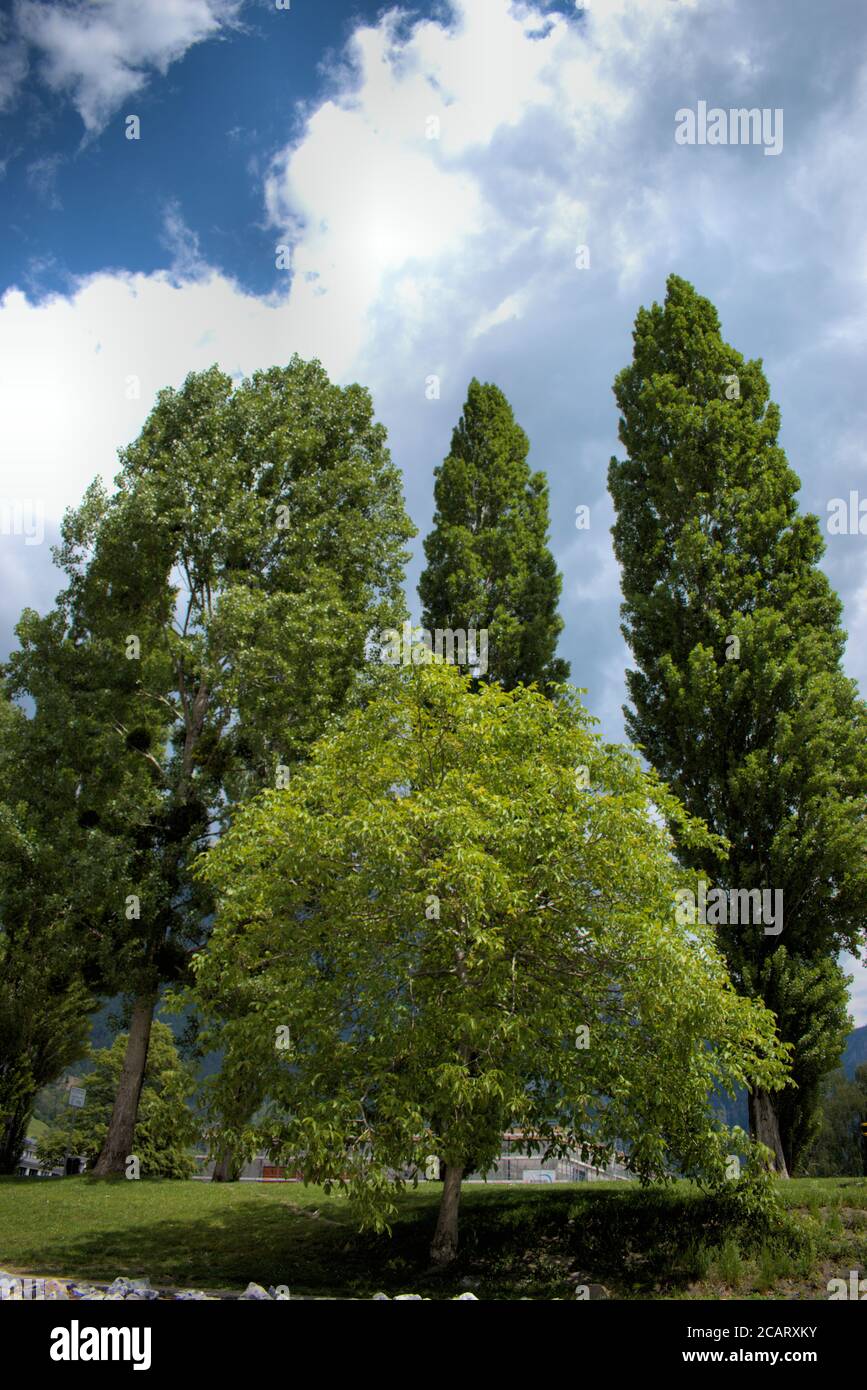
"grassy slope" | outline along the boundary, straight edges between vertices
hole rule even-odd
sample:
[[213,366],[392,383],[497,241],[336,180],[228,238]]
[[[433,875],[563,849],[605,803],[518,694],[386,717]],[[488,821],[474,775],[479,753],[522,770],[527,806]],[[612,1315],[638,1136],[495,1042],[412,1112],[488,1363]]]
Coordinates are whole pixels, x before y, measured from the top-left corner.
[[787,1255],[781,1246],[741,1254],[746,1235],[728,1227],[713,1205],[683,1184],[665,1191],[601,1184],[532,1189],[472,1187],[464,1193],[461,1264],[447,1279],[428,1273],[426,1255],[438,1194],[433,1187],[404,1195],[391,1237],[356,1234],[345,1200],[302,1186],[153,1181],[101,1183],[84,1178],[59,1181],[0,1179],[0,1268],[108,1279],[118,1274],[148,1275],[154,1284],[233,1289],[250,1281],[286,1285],[297,1294],[368,1296],[377,1289],[452,1294],[469,1277],[481,1298],[571,1297],[575,1276],[604,1283],[617,1297],[826,1296],[827,1280],[867,1266],[867,1179],[802,1180],[781,1186],[786,1201],[813,1238],[812,1254]]

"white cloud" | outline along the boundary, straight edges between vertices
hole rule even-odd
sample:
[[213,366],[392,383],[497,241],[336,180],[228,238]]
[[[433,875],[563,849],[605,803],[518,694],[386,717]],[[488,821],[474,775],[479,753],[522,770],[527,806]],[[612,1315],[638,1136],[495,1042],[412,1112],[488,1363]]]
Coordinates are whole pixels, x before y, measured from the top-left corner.
[[[594,220],[588,191],[597,175],[588,167],[587,189],[558,179],[526,157],[539,118],[545,140],[559,142],[568,163],[629,108],[594,26],[623,24],[620,10],[594,15],[588,38],[570,22],[506,0],[455,0],[451,22],[423,21],[405,31],[394,13],[355,30],[342,88],[312,112],[300,139],[274,160],[263,191],[276,238],[293,242],[293,286],[284,298],[256,299],[203,262],[196,235],[173,203],[166,211],[163,233],[172,268],[153,276],[102,273],[78,282],[68,295],[33,304],[19,292],[8,293],[0,308],[0,400],[6,466],[44,496],[47,516],[57,518],[96,471],[111,473],[116,449],[136,431],[158,387],[216,359],[233,371],[286,360],[294,350],[320,357],[335,375],[362,371],[386,333],[391,347],[375,375],[392,375],[413,355],[419,372],[452,371],[475,340],[549,300],[563,280],[573,285],[572,245]],[[61,9],[33,0],[22,0],[16,11],[19,29],[41,53],[45,80],[73,97],[89,130],[95,128],[156,69],[163,71],[192,44],[212,35],[238,11],[236,0],[155,0],[144,9],[133,0],[107,0],[96,7],[79,0]],[[671,0],[653,0],[634,31],[646,40],[654,22],[669,33]],[[52,169],[43,160],[30,171],[49,197]],[[141,380],[141,401],[126,401],[123,383],[133,373]],[[38,399],[50,399],[53,409],[32,429]],[[438,138],[431,138],[430,116],[439,118]],[[597,171],[605,152],[593,154]]]
[[[161,386],[180,383],[189,371],[203,369],[216,360],[231,374],[287,360],[295,348],[310,356],[313,344],[300,325],[290,334],[286,307],[243,294],[230,279],[198,268],[194,280],[169,271],[154,275],[98,274],[82,282],[71,296],[56,296],[34,303],[18,290],[9,291],[0,302],[0,422],[4,497],[39,499],[49,528],[58,521],[65,507],[76,503],[90,480],[98,473],[110,480],[116,470],[116,450],[137,434]],[[346,362],[330,362],[331,369],[345,367]]]
[[62,206],[56,187],[57,177],[63,160],[61,155],[42,156],[27,165],[26,175],[28,184],[36,194],[38,198],[52,210],[59,210]]
[[482,315],[470,331],[473,338],[478,337],[499,325],[521,317],[523,298],[522,294],[512,294],[507,297],[493,310]]
[[[242,0],[149,0],[143,5],[140,0],[76,0],[62,7],[37,0],[18,0],[15,11],[18,36],[38,50],[40,75],[52,90],[70,97],[89,132],[98,132],[126,100],[144,88],[153,70],[164,75],[172,63],[180,59],[190,47],[215,35],[235,18]],[[2,71],[0,67],[0,98],[3,91]]]
[[172,254],[171,271],[176,282],[191,281],[210,274],[211,270],[201,253],[198,234],[186,223],[177,200],[171,200],[164,210],[162,244]]
[[862,960],[845,953],[840,958],[839,962],[845,973],[853,975],[853,983],[849,1003],[849,1008],[856,1028],[867,1024],[867,958]]

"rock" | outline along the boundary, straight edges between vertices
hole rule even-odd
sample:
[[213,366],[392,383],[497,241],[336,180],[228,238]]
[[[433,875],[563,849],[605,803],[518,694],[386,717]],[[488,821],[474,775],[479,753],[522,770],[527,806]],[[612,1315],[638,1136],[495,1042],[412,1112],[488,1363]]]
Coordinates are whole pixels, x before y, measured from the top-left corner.
[[134,1292],[143,1293],[150,1291],[150,1280],[146,1278],[140,1278],[132,1279],[125,1276],[119,1276],[112,1281],[106,1292],[106,1297],[113,1297],[119,1295],[125,1297]]
[[423,1301],[422,1296],[415,1294],[398,1294],[393,1301]]
[[265,1288],[258,1284],[251,1282],[240,1296],[240,1300],[261,1301],[272,1301],[271,1297]]
[[377,1292],[372,1296],[372,1301],[391,1301],[388,1295],[383,1292]]
[[452,1301],[479,1301],[476,1294],[469,1292],[465,1292],[456,1296]]
[[46,1301],[61,1300],[69,1301],[69,1295],[66,1284],[58,1280],[52,1279],[48,1279],[44,1281],[44,1294],[42,1295]]

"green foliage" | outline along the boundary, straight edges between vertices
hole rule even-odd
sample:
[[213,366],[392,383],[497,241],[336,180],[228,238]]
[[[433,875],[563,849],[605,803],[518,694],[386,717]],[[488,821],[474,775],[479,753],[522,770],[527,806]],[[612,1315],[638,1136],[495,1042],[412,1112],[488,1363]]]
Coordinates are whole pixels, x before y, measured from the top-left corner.
[[0,694],[0,1174],[16,1171],[36,1093],[57,1076],[84,1049],[93,1002],[80,973],[81,955],[69,946],[67,932],[78,890],[68,878],[74,871],[83,834],[69,817],[58,823],[54,815],[47,763],[51,751],[32,722]]
[[[92,833],[91,879],[110,839],[119,842],[128,893],[140,899],[140,917],[123,916],[125,897],[114,893],[115,931],[103,961],[106,993],[118,985],[144,993],[183,974],[189,950],[201,941],[207,898],[189,877],[188,863],[233,802],[274,781],[277,765],[294,763],[334,710],[362,697],[377,668],[364,665],[365,642],[404,614],[400,589],[405,541],[413,533],[403,511],[399,480],[364,389],[332,386],[320,365],[294,358],[287,368],[259,372],[236,387],[216,368],[188,377],[181,390],[163,390],[137,441],[124,450],[113,496],[94,483],[80,508],[66,516],[59,558],[70,584],[46,620],[27,612],[18,628],[21,646],[10,662],[10,689],[65,713],[74,741],[66,751],[74,769],[79,818]],[[139,654],[128,660],[129,637],[138,638]]]
[[724,1243],[719,1250],[713,1264],[713,1268],[721,1282],[734,1290],[738,1290],[743,1279],[744,1271],[744,1262],[736,1239],[730,1237]]
[[424,544],[427,566],[420,579],[419,592],[424,608],[423,625],[432,632],[437,629],[489,630],[489,680],[498,680],[505,688],[537,682],[541,689],[568,679],[569,665],[555,656],[557,640],[563,624],[556,611],[562,583],[548,546],[548,488],[544,473],[530,471],[527,462],[529,443],[503,393],[496,386],[472,380],[460,421],[453,433],[450,454],[436,470],[434,524]]
[[[638,311],[632,362],[614,383],[627,458],[610,462],[609,487],[615,506],[614,546],[622,568],[623,629],[636,663],[628,673],[630,734],[687,809],[720,837],[695,851],[680,845],[686,861],[709,881],[726,888],[769,888],[783,891],[785,962],[772,964],[781,939],[764,935],[761,927],[719,926],[719,939],[738,988],[774,999],[785,1018],[784,1037],[795,1043],[796,1091],[787,1096],[782,1122],[784,1151],[794,1162],[812,1128],[819,1052],[826,1070],[839,1040],[841,985],[819,966],[843,948],[857,951],[867,917],[867,716],[853,684],[839,669],[846,636],[840,627],[840,604],[818,564],[824,549],[816,517],[797,512],[798,481],[777,441],[780,421],[759,361],[747,361],[723,340],[715,308],[680,277],[670,276],[664,305]],[[828,1048],[816,1042],[824,1030]]]
[[[106,995],[121,991],[152,1002],[161,983],[185,978],[191,953],[206,937],[210,895],[190,874],[190,864],[236,805],[297,761],[334,712],[367,699],[383,668],[365,662],[366,644],[405,616],[401,585],[406,541],[413,532],[403,510],[400,482],[366,390],[332,385],[319,363],[293,358],[288,366],[257,373],[237,386],[216,368],[189,376],[180,390],[163,390],[138,439],[123,451],[114,494],[93,483],[78,510],[66,514],[58,558],[69,584],[47,618],[25,611],[7,676],[11,693],[34,701],[35,721],[49,730],[57,753],[54,820],[85,836],[68,912],[70,950],[85,954],[88,974]],[[134,1080],[124,1115],[134,1113]]]
[[[195,1078],[178,1055],[171,1028],[156,1020],[152,1027],[134,1140],[134,1152],[140,1161],[142,1175],[147,1177],[186,1178],[192,1175],[195,1166],[189,1151],[197,1136],[195,1118],[187,1103],[195,1091]],[[57,1165],[67,1152],[72,1131],[74,1153],[88,1157],[88,1167],[93,1165],[105,1138],[126,1049],[127,1036],[119,1033],[111,1048],[92,1053],[93,1070],[86,1077],[86,1104],[74,1115],[74,1128],[71,1132],[69,1114],[62,1118],[60,1124],[38,1147],[39,1158],[48,1168]]]
[[79,980],[69,980],[68,975],[39,953],[45,946],[44,934],[37,942],[23,937],[12,948],[0,931],[0,1173],[16,1171],[36,1093],[85,1051],[92,1000]]
[[50,1128],[64,1110],[64,1085],[60,1080],[54,1080],[41,1089],[35,1099],[30,1124],[32,1134],[34,1125],[40,1127],[40,1131]]
[[852,977],[845,975],[834,958],[822,958],[811,961],[791,957],[781,943],[755,972],[744,971],[751,993],[757,994],[775,1015],[780,1035],[793,1044],[791,1067],[792,1085],[777,1095],[776,1107],[785,1141],[789,1173],[800,1173],[802,1160],[822,1125],[820,1099],[823,1080],[839,1061],[851,1024],[848,1008],[848,989]]
[[867,1120],[867,1064],[863,1064],[856,1069],[854,1077],[850,1082],[842,1069],[835,1070],[825,1077],[821,1090],[820,1124],[805,1158],[803,1169],[807,1175],[820,1177],[843,1175],[860,1176],[867,1174],[865,1155],[867,1144],[861,1139],[860,1128],[861,1120]]
[[[733,992],[708,928],[678,925],[673,895],[682,882],[661,817],[678,821],[686,841],[707,836],[626,750],[600,742],[575,694],[564,688],[554,703],[536,691],[474,685],[444,664],[394,671],[391,690],[316,744],[308,762],[286,790],[266,792],[242,809],[228,833],[201,861],[200,872],[220,902],[210,949],[197,955],[195,998],[206,1017],[221,1019],[225,1082],[253,1067],[272,1106],[256,1127],[261,1143],[314,1181],[337,1182],[358,1200],[363,1219],[381,1221],[401,1174],[434,1153],[454,1166],[490,1167],[507,1127],[536,1134],[538,1149],[555,1154],[574,1146],[600,1156],[626,1142],[636,1172],[661,1176],[675,1159],[685,1172],[721,1181],[728,1137],[713,1129],[707,1093],[760,1078],[773,1088],[785,1075],[769,1013]],[[580,1025],[589,1027],[589,1047],[575,1046]],[[575,774],[588,767],[590,786]]]

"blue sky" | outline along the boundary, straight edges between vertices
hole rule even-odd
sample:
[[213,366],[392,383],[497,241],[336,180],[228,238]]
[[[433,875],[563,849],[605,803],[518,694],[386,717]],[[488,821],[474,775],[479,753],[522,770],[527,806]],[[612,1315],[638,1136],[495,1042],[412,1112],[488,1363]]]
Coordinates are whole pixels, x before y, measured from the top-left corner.
[[[619,576],[610,545],[606,466],[619,447],[611,381],[629,357],[637,307],[662,297],[667,273],[682,273],[718,305],[726,337],[748,356],[761,356],[783,419],[782,441],[802,482],[802,505],[825,519],[833,497],[867,496],[863,362],[867,330],[867,43],[867,8],[836,0],[589,0],[579,9],[564,0],[444,0],[406,10],[335,0],[292,0],[289,11],[262,0],[6,0],[0,11],[0,503],[44,515],[43,544],[8,523],[0,537],[0,653],[8,650],[22,605],[47,606],[58,586],[48,553],[62,515],[96,473],[112,478],[117,449],[137,434],[159,388],[213,362],[243,374],[291,355],[318,356],[336,379],[368,384],[405,479],[408,508],[421,532],[409,576],[412,597],[432,505],[432,482],[473,374],[503,387],[552,486],[552,544],[564,577],[562,649],[607,737],[621,737],[626,651],[618,628]],[[698,104],[783,111],[783,150],[771,158],[757,145],[678,145],[675,112]],[[867,535],[829,535],[825,566],[846,607],[847,669],[867,689]],[[857,1022],[867,1021],[867,973],[858,967]],[[575,531],[577,506],[590,506],[590,530]],[[141,139],[126,139],[128,116],[140,117]],[[276,246],[290,247],[290,269],[277,269]],[[576,267],[576,246],[589,247],[590,267]],[[440,378],[440,399],[426,398],[429,376]]]
[[[359,20],[377,15],[378,5],[364,2],[294,0],[289,11],[270,4],[225,7],[227,23],[210,39],[192,44],[161,78],[158,71],[118,106],[101,104],[99,92],[79,93],[78,103],[91,129],[76,110],[71,81],[58,89],[39,79],[47,58],[31,46],[27,78],[7,108],[0,133],[0,163],[6,170],[2,188],[5,232],[0,257],[2,285],[24,284],[41,294],[68,289],[72,278],[106,266],[151,273],[166,265],[166,209],[178,209],[195,228],[202,256],[260,295],[280,287],[256,176],[273,153],[302,131],[305,107],[324,88],[319,65],[340,48]],[[125,138],[127,113],[139,114],[143,137],[135,143]],[[92,14],[100,6],[91,1],[72,10]],[[114,5],[122,37],[124,6]],[[12,6],[8,29],[14,34],[16,9]]]

